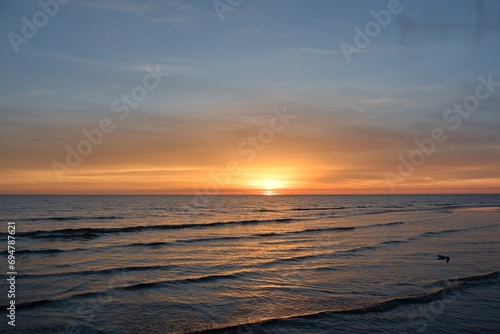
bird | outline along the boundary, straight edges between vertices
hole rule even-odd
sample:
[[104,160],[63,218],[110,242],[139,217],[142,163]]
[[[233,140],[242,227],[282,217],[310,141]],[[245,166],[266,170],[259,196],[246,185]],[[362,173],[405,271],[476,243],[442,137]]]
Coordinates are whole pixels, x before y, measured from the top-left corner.
[[436,259],[439,260],[446,260],[446,264],[447,263],[450,261],[450,257],[448,256],[437,255]]

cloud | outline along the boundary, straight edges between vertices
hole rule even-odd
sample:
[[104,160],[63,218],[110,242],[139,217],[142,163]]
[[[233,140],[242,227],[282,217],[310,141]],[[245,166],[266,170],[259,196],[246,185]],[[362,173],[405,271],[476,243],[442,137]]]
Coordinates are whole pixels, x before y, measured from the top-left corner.
[[132,15],[134,15],[149,23],[158,24],[165,24],[177,28],[187,27],[195,22],[201,17],[213,16],[215,14],[204,11],[197,7],[185,3],[181,1],[169,0],[157,2],[124,1],[110,0],[106,1],[92,0],[82,2],[82,6],[97,10],[109,11]]
[[295,52],[308,54],[325,55],[329,55],[339,54],[343,53],[339,50],[327,50],[318,48],[304,47],[298,47],[296,48],[288,48],[288,50]]
[[57,95],[63,93],[64,91],[56,89],[38,89],[34,90],[21,92],[14,92],[2,94],[2,98],[8,99],[9,98],[13,98],[20,99],[29,98],[48,97]]
[[[217,73],[197,67],[182,65],[182,62],[194,62],[188,60],[186,61],[180,58],[172,58],[166,59],[166,62],[178,63],[176,64],[167,64],[163,63],[159,64],[132,64],[103,61],[96,59],[63,55],[51,53],[51,54],[39,52],[34,53],[34,55],[41,56],[62,61],[68,62],[82,66],[86,66],[102,68],[110,70],[128,72],[146,72],[148,67],[153,69],[159,66],[161,72],[181,74],[200,75],[215,74]],[[203,63],[203,60],[197,60],[198,63]]]
[[218,73],[190,66],[180,65],[156,64],[143,64],[141,65],[132,66],[131,68],[136,71],[143,72],[147,72],[149,67],[154,69],[159,68],[159,72],[164,73],[184,74],[195,75],[202,75],[216,74]]
[[[148,187],[158,192],[191,192],[193,187],[203,186],[212,171],[222,170],[230,159],[244,162],[244,158],[238,151],[238,144],[257,134],[269,123],[270,110],[255,109],[255,103],[250,101],[234,110],[220,110],[215,114],[180,111],[176,113],[133,112],[125,122],[116,121],[117,129],[105,137],[103,141],[67,179],[65,188],[55,182],[55,189],[85,192],[97,189],[101,192],[107,189],[111,192],[147,191]],[[409,123],[403,118],[370,119],[360,112],[333,108],[325,109],[308,107],[298,102],[287,105],[289,112],[297,115],[296,119],[256,156],[255,160],[246,164],[244,174],[234,178],[228,189],[239,187],[248,180],[271,172],[286,175],[298,188],[307,187],[321,191],[344,189],[388,192],[382,172],[397,168],[399,154],[406,155],[416,148],[414,140],[428,137],[432,129],[443,124],[424,119],[421,123]],[[10,130],[0,132],[0,142],[12,144],[0,146],[0,155],[10,157],[2,166],[0,172],[7,181],[0,184],[0,192],[12,186],[19,191],[27,189],[27,181],[48,186],[55,178],[50,166],[53,160],[64,162],[66,145],[73,147],[84,138],[80,130],[93,128],[99,119],[62,126],[61,120],[49,120],[38,117],[29,122],[11,121],[5,124]],[[491,125],[489,130],[477,131],[472,129],[486,124],[471,117],[458,132],[446,131],[453,139],[437,147],[437,152],[424,163],[413,176],[398,189],[417,188],[423,185],[439,182],[458,185],[457,180],[468,180],[475,186],[487,186],[487,182],[499,177],[497,158],[498,145],[494,144],[498,128]],[[128,191],[124,184],[132,185]]]

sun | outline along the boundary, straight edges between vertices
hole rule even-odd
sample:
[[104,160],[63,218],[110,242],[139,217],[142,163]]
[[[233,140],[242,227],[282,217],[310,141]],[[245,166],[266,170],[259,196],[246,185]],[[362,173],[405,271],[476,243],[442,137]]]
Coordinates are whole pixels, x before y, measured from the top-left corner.
[[252,181],[252,185],[256,188],[262,190],[264,195],[275,195],[277,194],[276,190],[286,187],[286,182],[282,180],[274,179],[263,179],[259,180]]

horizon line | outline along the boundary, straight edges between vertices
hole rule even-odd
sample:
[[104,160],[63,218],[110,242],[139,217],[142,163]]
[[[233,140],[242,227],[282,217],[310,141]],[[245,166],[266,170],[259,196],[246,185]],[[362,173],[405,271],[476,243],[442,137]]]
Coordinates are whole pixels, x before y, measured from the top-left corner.
[[204,195],[181,193],[178,194],[174,193],[164,193],[160,194],[150,193],[75,193],[52,193],[54,194],[48,193],[41,194],[33,193],[0,193],[0,196],[205,196],[209,197],[226,196],[262,196],[266,197],[281,196],[411,196],[420,195],[422,196],[439,195],[500,195],[500,192],[496,193],[396,193],[347,193],[343,194],[335,193],[310,193],[274,194],[270,195],[266,194],[249,194],[235,193],[213,194],[202,194]]

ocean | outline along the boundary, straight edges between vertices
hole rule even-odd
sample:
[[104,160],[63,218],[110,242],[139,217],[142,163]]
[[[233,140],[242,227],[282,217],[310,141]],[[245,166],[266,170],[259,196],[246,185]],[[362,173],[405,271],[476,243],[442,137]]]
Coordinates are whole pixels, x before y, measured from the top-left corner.
[[[350,333],[500,333],[500,195],[237,196],[209,196],[200,201],[192,196],[90,196],[0,196],[0,212],[4,227],[1,235],[5,283],[8,276],[7,223],[15,222],[15,327],[8,325],[8,284],[3,284],[1,304],[4,314],[0,331],[6,333]],[[449,262],[436,259],[437,255],[450,256]]]

